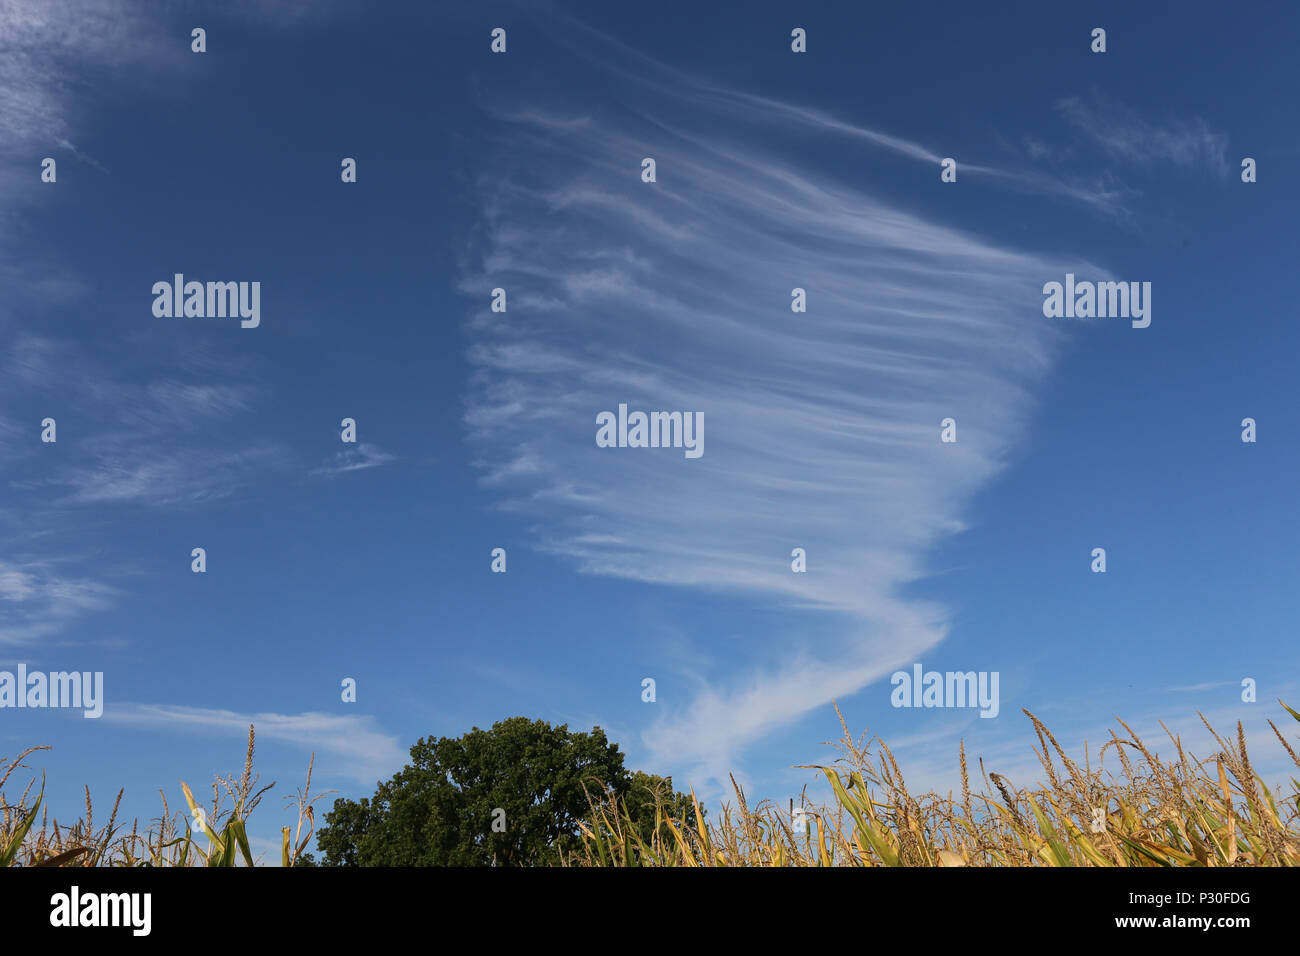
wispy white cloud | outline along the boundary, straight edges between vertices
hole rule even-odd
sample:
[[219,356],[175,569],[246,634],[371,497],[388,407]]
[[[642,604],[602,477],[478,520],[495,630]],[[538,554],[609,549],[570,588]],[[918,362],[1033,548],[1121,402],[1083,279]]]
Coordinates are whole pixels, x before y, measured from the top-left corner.
[[77,158],[101,172],[105,174],[109,174],[108,169],[102,165],[99,161],[81,151],[72,143],[64,138],[60,137],[56,139],[56,144],[61,148],[71,153]]
[[147,390],[151,403],[148,411],[157,421],[176,426],[188,425],[198,420],[228,417],[236,413],[250,410],[261,390],[245,385],[179,383],[168,379],[147,385]]
[[[506,161],[488,176],[484,268],[463,283],[485,303],[496,285],[509,289],[509,312],[480,311],[469,323],[474,374],[466,417],[486,480],[513,510],[538,517],[539,547],[571,559],[583,572],[742,594],[830,613],[844,623],[839,636],[752,643],[742,668],[718,660],[709,684],[645,735],[655,757],[709,773],[729,767],[746,744],[833,697],[845,697],[941,641],[948,627],[944,609],[900,597],[901,586],[924,575],[924,554],[939,538],[962,528],[965,505],[1001,469],[1032,407],[1033,388],[1049,370],[1062,332],[1041,318],[1042,282],[1068,270],[1104,274],[1097,266],[1030,253],[913,213],[888,199],[889,183],[870,189],[787,159],[735,121],[735,100],[656,78],[671,124],[595,119],[576,123],[525,110],[508,120],[528,167]],[[680,451],[596,448],[594,416],[623,402],[633,409],[703,411],[706,454],[686,461]],[[940,420],[957,419],[959,443],[939,442]],[[657,159],[658,183],[639,181],[643,156]],[[793,547],[807,548],[809,573],[791,573]],[[808,313],[790,312],[793,287],[807,289]],[[523,302],[547,303],[533,315]]]
[[167,38],[160,23],[144,5],[115,0],[0,0],[0,151],[40,143],[74,149],[69,141],[78,119],[77,86],[90,72],[111,68],[124,75],[126,66],[138,71],[169,62],[178,63],[189,48]]
[[1162,122],[1148,120],[1126,105],[1101,95],[1094,95],[1088,100],[1078,97],[1068,97],[1058,101],[1057,108],[1066,121],[1080,134],[1113,158],[1134,164],[1170,163],[1187,168],[1206,168],[1219,175],[1226,175],[1229,168],[1227,157],[1228,136],[1198,117],[1187,119],[1175,118]]
[[157,726],[165,730],[188,732],[197,729],[244,738],[250,724],[254,725],[258,741],[277,741],[318,755],[317,771],[351,778],[362,784],[372,785],[379,779],[389,776],[405,763],[407,755],[399,746],[397,737],[383,732],[374,717],[318,713],[282,714],[271,712],[245,713],[228,710],[164,704],[110,704],[105,710],[103,720],[143,726]]
[[[48,399],[50,406],[75,411],[79,434],[47,476],[13,479],[14,488],[59,487],[66,489],[59,504],[138,503],[165,505],[226,497],[250,481],[254,472],[288,467],[289,454],[275,442],[250,440],[243,433],[232,436],[224,444],[212,434],[214,426],[252,411],[265,396],[265,389],[247,382],[243,370],[223,367],[209,358],[203,384],[177,381],[170,373],[156,378],[158,364],[135,358],[135,369],[111,365],[77,345],[43,336],[19,334],[0,365],[0,399]],[[69,436],[66,417],[60,435],[65,442]]]
[[51,562],[16,562],[0,559],[0,645],[27,645],[53,636],[84,615],[107,607],[117,592],[115,588],[101,582],[60,572]]
[[[730,88],[664,64],[573,17],[562,17],[555,38],[572,53],[611,75],[653,91],[662,98],[678,100],[687,94],[699,105],[711,107],[719,118],[732,126],[739,120],[767,125],[788,133],[792,126],[809,133],[833,136],[934,166],[936,178],[940,161],[954,152],[950,147],[942,150],[890,132],[855,123],[820,109]],[[1123,203],[1130,193],[1105,176],[1056,175],[1025,165],[1007,169],[961,155],[961,175],[981,177],[1006,188],[1081,203],[1100,215],[1121,218],[1128,216]],[[593,121],[591,116],[560,117],[534,108],[503,113],[502,118],[535,124],[551,131],[576,131]]]
[[333,475],[382,466],[396,460],[396,455],[386,452],[372,444],[358,443],[336,453],[332,462],[312,470],[312,474]]
[[[254,473],[270,468],[285,468],[289,461],[277,446],[267,443],[236,450],[222,450],[201,448],[138,450],[114,441],[113,447],[98,452],[92,464],[61,469],[47,483],[68,488],[70,492],[62,501],[71,504],[134,503],[161,506],[214,500],[227,497],[251,481]],[[101,445],[106,443],[97,441],[89,444]]]
[[1234,680],[1211,682],[1166,688],[1166,692],[1197,692],[1229,686],[1240,686],[1240,681]]
[[1044,159],[1054,159],[1059,152],[1049,144],[1038,138],[1031,136],[1026,136],[1024,139],[1025,148],[1031,159],[1037,160]]

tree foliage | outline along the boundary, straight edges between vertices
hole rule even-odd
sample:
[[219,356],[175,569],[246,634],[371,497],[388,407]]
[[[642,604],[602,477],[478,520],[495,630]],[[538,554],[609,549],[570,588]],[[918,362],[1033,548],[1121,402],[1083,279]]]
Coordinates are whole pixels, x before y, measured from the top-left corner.
[[372,798],[336,800],[317,839],[323,866],[404,866],[559,865],[564,854],[577,848],[577,823],[589,814],[588,792],[595,796],[602,791],[627,799],[637,825],[654,829],[654,802],[645,803],[647,789],[668,787],[665,798],[688,799],[671,793],[671,779],[629,773],[623,766],[623,755],[598,726],[588,734],[519,716],[495,723],[490,730],[475,728],[460,738],[421,738],[411,749],[411,762],[387,781],[381,782]]

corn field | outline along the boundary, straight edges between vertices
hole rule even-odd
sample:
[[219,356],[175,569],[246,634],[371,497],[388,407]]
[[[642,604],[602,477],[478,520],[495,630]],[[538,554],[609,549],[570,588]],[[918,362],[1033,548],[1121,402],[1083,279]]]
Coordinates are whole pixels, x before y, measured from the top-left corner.
[[[573,864],[591,866],[978,866],[1212,867],[1300,865],[1300,782],[1293,776],[1288,794],[1277,798],[1254,772],[1240,722],[1234,738],[1225,740],[1201,717],[1221,749],[1202,761],[1185,752],[1180,739],[1168,732],[1178,759],[1162,762],[1126,724],[1103,746],[1096,769],[1071,759],[1037,717],[1025,711],[1039,742],[1035,750],[1048,784],[1036,789],[1017,789],[1008,779],[979,765],[983,789],[973,793],[965,749],[959,749],[961,793],[912,795],[891,750],[883,743],[874,748],[854,738],[845,724],[836,765],[812,767],[824,775],[834,799],[826,806],[805,809],[799,816],[766,802],[751,808],[733,776],[736,804],[723,806],[720,822],[708,824],[697,800],[693,819],[671,819],[657,794],[654,834],[648,844],[636,834],[625,807],[606,793],[593,798],[593,817],[582,825],[583,851]],[[1300,760],[1280,729],[1269,721],[1278,741],[1298,768]],[[1109,754],[1120,772],[1104,772],[1100,765]],[[1282,705],[1299,722],[1300,714]]]
[[[9,761],[0,761],[0,866],[160,867],[256,865],[249,844],[245,821],[274,784],[258,788],[258,778],[251,772],[256,738],[250,725],[244,769],[241,777],[216,778],[209,805],[199,805],[187,783],[180,784],[187,811],[173,814],[165,793],[159,790],[163,811],[142,830],[136,820],[128,833],[117,817],[123,791],[119,790],[107,822],[96,828],[91,793],[85,789],[85,816],[65,827],[45,811],[43,788],[33,795],[34,780],[30,780],[15,804],[8,801],[3,790],[13,773],[25,768],[24,759],[49,747],[31,747]],[[308,767],[306,787],[285,800],[297,806],[297,828],[282,827],[282,866],[294,866],[306,848],[315,827],[314,803],[330,792],[310,796],[314,755]]]
[[[668,793],[638,794],[656,806],[654,827],[648,842],[633,825],[625,802],[592,781],[589,818],[578,823],[582,848],[566,860],[570,866],[985,866],[1220,867],[1300,865],[1300,780],[1291,777],[1289,793],[1275,795],[1254,771],[1241,724],[1225,739],[1202,717],[1219,750],[1201,760],[1186,752],[1179,737],[1165,729],[1177,758],[1163,761],[1122,721],[1098,754],[1096,768],[1086,752],[1082,765],[1068,755],[1037,716],[1025,711],[1038,743],[1033,749],[1047,782],[1024,790],[978,761],[980,790],[973,791],[964,744],[958,747],[961,792],[912,794],[888,745],[854,737],[840,714],[843,733],[833,765],[807,767],[825,778],[831,797],[827,805],[788,810],[766,801],[751,808],[733,777],[735,804],[723,804],[714,823],[692,793],[693,814],[678,819],[666,811]],[[174,813],[163,790],[161,814],[143,828],[118,822],[119,791],[106,822],[97,826],[88,788],[83,817],[66,826],[49,817],[42,789],[32,777],[14,803],[4,793],[9,780],[41,746],[0,762],[0,866],[89,867],[254,866],[245,822],[274,784],[261,787],[252,771],[255,737],[251,726],[243,774],[214,780],[210,802],[200,804],[186,783],[179,785],[186,809]],[[304,787],[285,799],[297,822],[281,828],[281,866],[297,865],[316,828],[315,803],[333,791],[311,795],[312,757]],[[1278,742],[1298,768],[1300,759],[1282,731],[1269,721]],[[1300,714],[1281,704],[1299,723]]]

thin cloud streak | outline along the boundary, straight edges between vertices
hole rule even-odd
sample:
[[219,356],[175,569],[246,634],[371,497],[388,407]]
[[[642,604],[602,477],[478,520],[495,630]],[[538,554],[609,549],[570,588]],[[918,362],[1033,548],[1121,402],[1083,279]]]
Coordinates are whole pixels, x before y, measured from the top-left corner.
[[379,467],[397,460],[397,456],[384,451],[376,446],[362,443],[336,453],[332,462],[312,470],[312,474],[325,475],[330,476]]
[[[266,389],[243,380],[244,370],[212,361],[203,384],[183,383],[169,375],[150,382],[147,377],[169,360],[166,356],[133,370],[111,365],[76,345],[47,337],[25,334],[18,337],[1,364],[0,400],[51,398],[60,407],[74,410],[84,435],[45,477],[13,480],[16,489],[56,486],[67,491],[53,504],[141,503],[163,505],[224,498],[251,481],[254,472],[287,469],[291,457],[278,443],[248,440],[245,434],[234,433],[224,445],[211,443],[212,428],[253,411],[266,396]],[[236,377],[229,383],[212,381],[221,374]]]
[[370,785],[400,769],[407,757],[398,744],[397,736],[384,733],[372,716],[347,716],[312,712],[281,714],[272,712],[244,713],[227,710],[163,704],[123,704],[106,708],[103,720],[182,731],[196,727],[218,733],[245,736],[250,724],[254,725],[258,739],[278,741],[323,757],[317,767],[324,772],[352,778],[361,784]]
[[[905,138],[853,123],[821,110],[721,86],[662,63],[575,18],[564,18],[563,27],[555,32],[556,40],[575,56],[581,57],[609,74],[651,90],[666,98],[690,97],[696,104],[710,106],[729,123],[742,116],[748,120],[788,128],[791,120],[816,133],[839,135],[909,159],[936,166],[949,154]],[[983,176],[1017,191],[1056,197],[1088,206],[1094,213],[1120,219],[1129,215],[1123,203],[1132,192],[1103,179],[1063,178],[1028,167],[1006,169],[963,158],[960,163],[961,174]],[[500,117],[542,124],[552,130],[577,130],[591,121],[590,115],[565,119],[534,110],[520,110]]]
[[1230,167],[1227,158],[1228,135],[1212,128],[1202,118],[1172,119],[1163,123],[1147,120],[1131,108],[1103,96],[1094,96],[1088,102],[1078,97],[1068,97],[1058,101],[1057,108],[1061,115],[1079,134],[1113,158],[1137,165],[1170,163],[1187,168],[1206,168],[1225,178]]
[[118,593],[116,589],[104,583],[87,578],[73,577],[56,571],[52,563],[47,561],[16,562],[0,559],[0,646],[28,646],[57,634],[87,614],[107,608]]

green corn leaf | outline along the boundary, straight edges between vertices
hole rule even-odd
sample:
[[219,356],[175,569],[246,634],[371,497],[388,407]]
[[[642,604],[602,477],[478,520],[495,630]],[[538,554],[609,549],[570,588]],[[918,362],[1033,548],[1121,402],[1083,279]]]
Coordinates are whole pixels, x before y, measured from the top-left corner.
[[13,865],[13,861],[16,857],[22,843],[33,824],[43,798],[43,791],[38,797],[31,811],[22,823],[14,831],[7,846],[0,850],[0,867],[7,867]]

